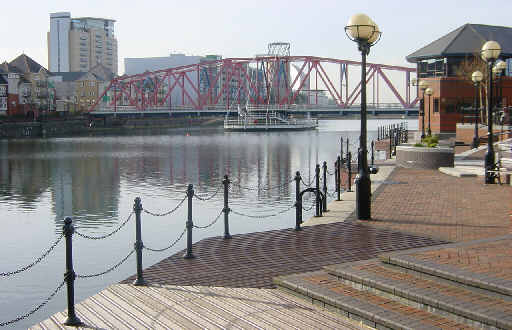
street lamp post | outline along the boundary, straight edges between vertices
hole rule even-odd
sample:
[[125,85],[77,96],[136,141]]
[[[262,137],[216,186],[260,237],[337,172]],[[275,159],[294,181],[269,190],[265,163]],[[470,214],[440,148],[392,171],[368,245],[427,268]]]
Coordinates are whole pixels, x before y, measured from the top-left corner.
[[492,171],[495,165],[495,159],[493,147],[493,119],[492,113],[493,109],[492,98],[493,91],[492,90],[493,85],[492,82],[492,70],[494,63],[501,53],[501,46],[495,41],[488,41],[482,46],[481,53],[482,59],[488,63],[488,79],[487,102],[487,110],[488,114],[487,118],[488,124],[488,141],[487,152],[485,156],[485,184],[491,184],[495,183],[495,175]]
[[425,116],[425,91],[428,87],[427,81],[421,80],[419,84],[419,87],[422,91],[423,105],[421,110],[420,108],[422,119],[422,130],[421,139],[423,140],[425,137],[425,128],[424,130],[425,124],[424,118]]
[[357,42],[359,51],[361,51],[362,58],[361,71],[361,117],[360,121],[361,125],[359,154],[358,155],[360,162],[359,172],[355,182],[356,186],[356,210],[357,218],[363,220],[369,220],[371,217],[371,183],[369,173],[367,157],[367,135],[366,90],[366,58],[370,51],[370,47],[376,44],[380,40],[381,34],[377,25],[365,14],[355,14],[350,18],[345,31],[350,40]]
[[[495,67],[499,76],[499,87],[498,100],[496,106],[499,109],[503,109],[503,77],[504,77],[507,66],[506,62],[502,60],[498,60],[500,61],[497,61]],[[503,123],[500,124],[503,125]]]
[[425,90],[425,94],[428,95],[429,98],[428,103],[428,132],[427,130],[428,136],[431,136],[431,111],[430,106],[431,100],[431,96],[433,92],[431,88],[430,87]]
[[472,81],[474,82],[475,90],[475,101],[474,106],[475,110],[474,129],[474,135],[472,144],[472,148],[478,148],[479,144],[478,130],[479,112],[478,100],[479,90],[480,83],[483,77],[483,74],[479,71],[475,71],[472,75]]

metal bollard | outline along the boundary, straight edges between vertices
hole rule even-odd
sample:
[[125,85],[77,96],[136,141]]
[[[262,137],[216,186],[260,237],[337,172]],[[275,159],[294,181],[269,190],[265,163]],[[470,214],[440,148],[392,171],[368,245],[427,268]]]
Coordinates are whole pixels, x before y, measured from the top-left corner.
[[337,201],[341,201],[341,158],[342,157],[338,156],[336,166],[337,172],[336,177],[337,181]]
[[351,184],[352,168],[351,163],[352,159],[351,152],[348,152],[347,160],[348,178],[348,192],[352,192],[351,188]]
[[374,141],[371,141],[371,165],[373,168],[374,164]]
[[184,256],[185,259],[190,259],[195,258],[195,257],[192,252],[192,232],[193,228],[192,211],[192,199],[194,194],[193,185],[189,183],[187,191],[188,203],[188,216],[186,224],[187,234],[187,250],[185,255]]
[[70,217],[66,217],[64,222],[63,231],[66,241],[66,271],[64,275],[64,278],[67,283],[67,293],[68,315],[63,325],[74,326],[78,326],[82,325],[81,320],[76,316],[74,302],[74,282],[76,275],[73,268],[72,247],[72,236],[74,232],[74,228],[72,224],[72,220]]
[[225,175],[224,178],[223,182],[224,186],[224,206],[223,210],[224,214],[224,239],[231,239],[232,237],[229,232],[229,215],[230,209],[228,203],[228,193],[230,181],[227,175]]
[[134,244],[134,248],[136,252],[137,274],[136,280],[132,283],[136,286],[142,286],[147,285],[143,278],[142,260],[142,256],[143,244],[141,237],[141,213],[143,209],[141,202],[141,200],[138,196],[134,201],[133,209],[135,213],[136,217],[136,241]]
[[324,161],[323,166],[323,189],[324,193],[323,206],[323,212],[328,212],[327,207],[327,163],[328,162]]
[[320,196],[319,194],[320,190],[320,186],[319,182],[320,178],[320,166],[321,165],[317,164],[315,170],[316,175],[315,177],[317,194],[316,192],[316,212],[315,216],[320,218],[321,214]]
[[298,170],[294,179],[296,183],[296,201],[295,205],[296,209],[296,218],[295,231],[299,231],[303,229],[301,227],[302,219],[302,199],[300,195],[300,188],[301,178],[300,173]]

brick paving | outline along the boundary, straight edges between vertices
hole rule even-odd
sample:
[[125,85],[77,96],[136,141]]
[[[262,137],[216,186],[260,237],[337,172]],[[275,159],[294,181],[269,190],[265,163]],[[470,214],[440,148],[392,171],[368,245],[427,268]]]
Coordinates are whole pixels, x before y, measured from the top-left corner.
[[[306,227],[300,233],[290,229],[236,235],[230,240],[224,240],[221,236],[201,240],[193,245],[194,259],[184,259],[182,251],[144,270],[144,279],[151,284],[180,285],[184,286],[195,285],[205,286],[236,287],[269,288],[274,287],[272,280],[275,276],[318,270],[327,265],[351,261],[374,258],[381,253],[443,243],[443,241],[381,229],[374,228],[351,222],[345,223],[336,223]],[[133,275],[122,283],[131,283],[134,279]]]
[[482,177],[464,178],[453,177],[434,170],[427,170],[396,168],[387,180],[390,184],[382,184],[375,195],[372,206],[372,221],[358,221],[358,223],[369,227],[387,229],[419,235],[452,242],[465,241],[500,236],[511,232],[512,187],[505,185],[484,185]]

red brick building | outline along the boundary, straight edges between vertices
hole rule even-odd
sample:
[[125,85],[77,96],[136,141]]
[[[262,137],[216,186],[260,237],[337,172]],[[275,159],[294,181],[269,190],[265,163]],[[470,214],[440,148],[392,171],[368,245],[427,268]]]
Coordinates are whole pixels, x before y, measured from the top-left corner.
[[[432,134],[454,134],[456,130],[456,123],[473,122],[475,113],[475,88],[471,79],[471,66],[483,72],[484,76],[478,95],[478,104],[485,110],[487,71],[479,56],[481,47],[487,40],[495,40],[500,44],[502,49],[500,59],[507,61],[507,69],[498,79],[494,79],[494,104],[502,103],[494,111],[495,116],[500,118],[502,113],[508,111],[507,107],[512,107],[512,79],[510,75],[512,67],[512,28],[473,24],[466,24],[406,57],[407,61],[417,64],[418,79],[425,81],[432,90],[432,96],[424,95],[422,90],[417,91],[421,100],[424,96],[425,103],[420,102],[420,107],[424,107],[425,112],[425,128],[428,128],[429,115]],[[420,130],[422,119],[420,115],[419,120]],[[483,118],[483,123],[487,119]]]

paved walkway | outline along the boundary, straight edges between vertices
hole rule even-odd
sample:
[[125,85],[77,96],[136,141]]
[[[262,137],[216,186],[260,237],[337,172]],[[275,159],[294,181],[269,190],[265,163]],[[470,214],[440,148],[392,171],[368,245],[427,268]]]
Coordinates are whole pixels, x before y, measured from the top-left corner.
[[[479,178],[457,178],[432,170],[396,169],[387,177],[392,168],[383,166],[381,176],[374,177],[372,211],[372,221],[357,221],[349,206],[355,207],[353,193],[342,196],[343,202],[332,202],[326,217],[311,220],[310,224],[327,222],[323,224],[305,226],[303,231],[297,232],[291,229],[236,235],[230,241],[218,237],[208,238],[194,244],[195,259],[184,260],[182,251],[146,269],[143,274],[150,287],[136,289],[144,295],[161,289],[170,291],[189,290],[209,290],[205,287],[224,287],[232,295],[240,294],[237,288],[273,288],[272,278],[279,275],[316,271],[327,265],[373,258],[387,252],[458,241],[464,241],[499,236],[510,233],[512,186],[484,185]],[[476,259],[483,268],[492,258],[495,272],[502,272],[499,268],[501,256],[494,253],[498,250],[512,256],[512,245],[487,247]],[[166,310],[154,305],[151,327],[157,327],[168,314]],[[220,316],[205,310],[201,317],[212,321]],[[244,315],[257,313],[257,305],[245,309]],[[132,290],[131,286],[114,286],[111,290]],[[87,306],[99,295],[106,294],[103,292],[86,300],[82,305]],[[92,321],[86,325],[92,327],[106,327]],[[123,299],[112,304],[127,303]],[[55,323],[51,320],[39,326]],[[243,322],[237,319],[233,315],[233,322]],[[266,328],[265,322],[256,324]],[[122,283],[131,283],[132,277]],[[192,289],[197,286],[204,288]]]

